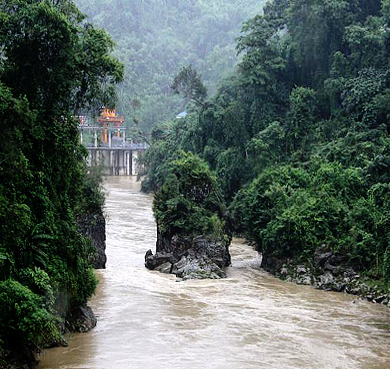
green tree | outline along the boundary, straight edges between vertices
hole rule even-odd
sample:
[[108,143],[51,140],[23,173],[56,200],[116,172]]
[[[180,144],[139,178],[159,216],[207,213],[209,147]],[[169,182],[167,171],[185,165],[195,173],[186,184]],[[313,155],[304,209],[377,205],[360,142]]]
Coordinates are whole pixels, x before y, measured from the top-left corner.
[[72,115],[80,109],[91,109],[114,102],[114,84],[120,81],[123,76],[123,67],[110,53],[114,45],[105,32],[94,28],[77,9],[72,1],[12,0],[0,3],[0,122],[3,138],[0,143],[0,250],[2,270],[0,282],[2,309],[0,316],[0,351],[17,354],[26,351],[25,360],[44,346],[58,341],[59,333],[57,322],[65,320],[67,315],[73,308],[85,304],[94,291],[97,282],[91,270],[90,259],[93,252],[90,242],[80,235],[75,219],[81,203],[87,205],[83,196],[87,188],[85,165],[86,150],[79,143],[78,125]]
[[153,205],[153,209],[156,220],[158,232],[166,239],[170,240],[173,235],[178,234],[183,234],[188,236],[192,236],[215,233],[218,228],[220,233],[213,236],[224,236],[224,231],[223,227],[216,227],[216,222],[223,224],[222,216],[223,206],[222,193],[216,176],[210,169],[208,165],[197,156],[190,153],[181,152],[177,160],[170,162],[169,169],[169,173],[160,189],[156,192]]
[[267,16],[258,15],[244,24],[242,31],[243,35],[238,38],[237,48],[238,52],[244,54],[241,62],[239,65],[239,70],[243,87],[244,99],[248,101],[249,108],[251,113],[251,124],[254,133],[259,132],[272,122],[282,117],[285,113],[285,108],[288,95],[289,83],[289,79],[286,73],[286,59],[278,42],[282,26],[280,24],[272,22]]
[[385,0],[345,0],[341,1],[276,0],[267,2],[263,12],[246,22],[237,41],[237,49],[242,58],[235,73],[221,81],[216,93],[203,108],[193,112],[190,126],[186,119],[178,124],[173,122],[171,134],[161,140],[178,150],[184,145],[208,162],[219,178],[225,199],[229,201],[237,222],[237,232],[243,232],[265,254],[310,263],[317,248],[324,244],[331,252],[341,254],[349,266],[377,280],[388,280],[389,248],[387,198],[390,158],[389,131],[389,2]]
[[173,82],[171,88],[175,94],[180,94],[189,101],[191,101],[200,106],[204,106],[204,102],[207,95],[207,91],[198,72],[194,69],[192,65],[184,66],[180,71],[175,77]]
[[260,12],[266,0],[243,0],[239,2],[232,0],[216,0],[212,2],[203,0],[189,0],[180,2],[176,0],[127,1],[117,0],[77,0],[80,9],[90,16],[94,24],[108,30],[118,46],[116,54],[126,66],[126,74],[123,82],[118,88],[119,101],[118,108],[125,117],[126,121],[131,122],[134,115],[131,106],[131,100],[137,97],[142,103],[142,108],[138,111],[139,128],[148,135],[155,123],[161,124],[172,119],[186,107],[186,100],[172,93],[169,87],[182,66],[192,65],[203,77],[203,82],[210,94],[215,93],[219,79],[231,73],[238,60],[235,48],[235,39],[238,35],[242,22]]
[[286,137],[287,145],[290,151],[293,152],[300,150],[303,154],[308,149],[307,147],[310,142],[310,133],[314,130],[314,126],[316,118],[315,112],[316,106],[315,92],[310,89],[302,87],[297,87],[291,91],[289,108],[286,119]]

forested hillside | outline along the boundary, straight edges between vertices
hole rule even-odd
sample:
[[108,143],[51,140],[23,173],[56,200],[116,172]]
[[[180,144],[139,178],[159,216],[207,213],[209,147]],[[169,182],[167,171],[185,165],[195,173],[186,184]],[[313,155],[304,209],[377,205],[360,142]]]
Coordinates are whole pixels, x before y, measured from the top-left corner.
[[86,301],[94,292],[97,282],[92,271],[91,262],[94,252],[90,240],[82,236],[75,219],[86,212],[101,211],[104,200],[97,181],[86,172],[87,151],[79,142],[78,124],[74,118],[75,111],[113,103],[113,85],[121,81],[123,74],[122,65],[109,55],[114,45],[106,33],[84,22],[84,18],[71,1],[11,0],[0,4],[0,123],[1,127],[0,154],[0,368],[34,367],[35,363],[34,355],[43,348],[63,342],[62,334],[68,329],[85,330],[72,319],[72,314],[81,307],[85,308]]
[[172,119],[186,108],[187,101],[172,94],[170,87],[174,76],[183,65],[192,64],[202,73],[206,87],[212,93],[215,89],[220,77],[231,72],[237,60],[234,40],[239,34],[240,27],[243,22],[260,11],[265,1],[251,0],[216,0],[212,1],[198,0],[143,0],[76,0],[81,10],[87,14],[95,25],[106,29],[117,44],[115,55],[125,64],[125,79],[119,90],[119,108],[129,124],[136,118],[142,131],[149,133],[153,125]]
[[237,232],[245,234],[265,255],[312,265],[314,253],[320,249],[335,255],[351,268],[385,285],[390,278],[390,185],[389,181],[390,147],[389,133],[390,127],[390,0],[274,0],[267,4],[262,15],[257,15],[244,25],[236,46],[242,57],[237,73],[223,80],[214,96],[201,104],[194,104],[191,114],[184,119],[155,128],[152,133],[153,145],[145,157],[149,170],[143,185],[145,190],[158,191],[170,172],[168,163],[180,156],[178,149],[195,153],[208,162],[219,178],[226,199],[235,218]]

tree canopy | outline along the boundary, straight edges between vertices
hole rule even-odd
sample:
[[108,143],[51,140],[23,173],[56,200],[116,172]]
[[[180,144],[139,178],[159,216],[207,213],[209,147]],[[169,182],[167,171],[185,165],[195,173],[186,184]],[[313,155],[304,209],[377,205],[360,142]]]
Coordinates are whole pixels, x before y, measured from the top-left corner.
[[144,159],[149,169],[144,182],[144,188],[154,190],[164,183],[166,162],[177,156],[177,149],[193,152],[208,162],[220,180],[223,195],[235,217],[237,230],[257,244],[259,250],[270,256],[287,257],[307,263],[320,245],[344,257],[352,267],[379,282],[388,283],[390,250],[388,226],[389,146],[389,63],[388,44],[390,39],[389,16],[390,5],[387,0],[360,1],[356,0],[335,1],[275,0],[267,3],[262,14],[258,14],[243,25],[241,35],[237,40],[237,50],[242,58],[235,73],[221,81],[216,92],[198,111],[194,111],[185,118],[159,127],[152,147]]
[[[150,0],[146,1],[130,0],[77,0],[76,2],[97,26],[107,29],[117,44],[116,56],[127,66],[124,80],[118,89],[118,108],[129,124],[137,116],[138,127],[131,127],[131,133],[139,130],[149,134],[154,124],[161,124],[174,118],[180,112],[185,110],[188,100],[171,92],[170,86],[182,67],[190,65],[202,75],[204,86],[213,94],[220,78],[231,72],[238,59],[236,53],[234,40],[239,34],[240,24],[261,10],[265,0],[215,0],[211,1],[199,0]],[[132,108],[131,103],[133,99],[137,99],[143,104],[136,113]]]
[[71,0],[11,0],[0,3],[0,121],[2,136],[0,144],[0,281],[1,306],[0,311],[0,353],[15,353],[30,365],[33,361],[31,356],[45,345],[60,341],[61,324],[65,324],[66,316],[74,307],[85,304],[97,285],[90,266],[90,256],[93,252],[90,242],[79,233],[75,217],[88,206],[101,206],[101,196],[83,196],[90,190],[99,192],[97,186],[89,187],[85,164],[86,150],[79,142],[78,124],[73,116],[80,109],[90,109],[114,103],[114,85],[123,78],[123,67],[111,54],[113,43],[105,32],[88,23]]

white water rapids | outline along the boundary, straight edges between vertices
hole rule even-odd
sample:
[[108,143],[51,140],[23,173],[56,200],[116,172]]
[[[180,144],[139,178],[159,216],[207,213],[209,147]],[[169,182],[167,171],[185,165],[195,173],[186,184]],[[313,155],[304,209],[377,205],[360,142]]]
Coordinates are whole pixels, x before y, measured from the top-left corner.
[[107,223],[107,269],[96,272],[100,282],[96,294],[89,303],[98,318],[98,326],[88,333],[69,336],[69,347],[46,350],[40,357],[39,369],[169,369],[173,368],[194,369],[301,369],[390,369],[390,309],[345,294],[322,291],[281,281],[259,269],[260,260],[257,253],[241,240],[234,240],[231,246],[232,262],[227,279],[177,282],[176,277],[147,270],[144,266],[144,255],[148,248],[155,250],[156,232],[152,211],[152,197],[139,192],[139,184],[129,177],[109,177],[104,184],[109,193],[106,203]]

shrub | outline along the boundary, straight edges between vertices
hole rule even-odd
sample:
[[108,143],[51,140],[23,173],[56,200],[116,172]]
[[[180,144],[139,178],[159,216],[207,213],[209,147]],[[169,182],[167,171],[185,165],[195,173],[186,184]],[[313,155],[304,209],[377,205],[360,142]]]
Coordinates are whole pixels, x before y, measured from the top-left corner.
[[14,280],[9,279],[0,283],[0,320],[0,349],[6,350],[10,348],[14,349],[15,347],[26,348],[34,352],[36,352],[47,344],[59,339],[60,335],[56,326],[56,318],[46,309],[46,305],[43,298],[30,290],[29,288]]
[[159,232],[169,237],[175,234],[184,234],[188,235],[221,233],[222,226],[223,222],[221,218],[222,214],[222,196],[220,187],[216,176],[205,162],[196,155],[189,153],[181,152],[179,159],[170,162],[169,167],[169,173],[162,187],[156,192],[153,207],[153,209]]

